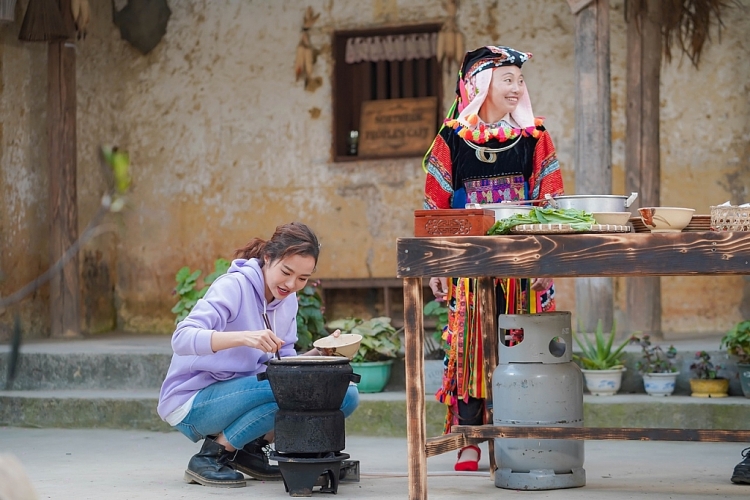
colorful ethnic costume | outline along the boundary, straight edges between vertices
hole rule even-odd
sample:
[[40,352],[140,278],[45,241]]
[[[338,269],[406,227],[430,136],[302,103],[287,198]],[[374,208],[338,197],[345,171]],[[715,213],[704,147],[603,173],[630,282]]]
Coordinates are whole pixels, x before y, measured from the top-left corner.
[[[563,183],[553,143],[541,120],[534,118],[528,93],[523,93],[515,110],[504,120],[491,124],[483,123],[478,114],[489,91],[494,68],[513,64],[519,67],[532,56],[506,47],[482,47],[466,54],[458,77],[457,96],[445,122],[427,153],[423,164],[426,171],[424,209],[464,208],[467,203],[483,204],[544,198],[547,193],[556,196],[563,193]],[[482,355],[481,321],[475,279],[449,278],[448,294],[449,322],[443,337],[448,344],[444,382],[436,397],[448,406],[445,430],[458,423],[470,425],[483,424],[483,400],[487,393]],[[498,312],[509,314],[544,312],[554,310],[554,287],[538,293],[530,289],[530,279],[497,279]]]

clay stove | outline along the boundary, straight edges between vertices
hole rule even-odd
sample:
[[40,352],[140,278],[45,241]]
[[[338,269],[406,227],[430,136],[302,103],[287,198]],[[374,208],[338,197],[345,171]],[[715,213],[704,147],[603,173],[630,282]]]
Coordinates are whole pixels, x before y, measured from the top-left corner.
[[259,380],[268,379],[280,410],[275,417],[275,450],[269,458],[278,462],[286,490],[293,497],[310,497],[314,486],[321,485],[320,492],[337,493],[342,461],[348,459],[349,455],[341,452],[345,447],[345,429],[344,416],[340,409],[350,381],[359,382],[360,376],[353,373],[348,358],[332,356],[299,356],[270,360],[266,372],[258,375]]

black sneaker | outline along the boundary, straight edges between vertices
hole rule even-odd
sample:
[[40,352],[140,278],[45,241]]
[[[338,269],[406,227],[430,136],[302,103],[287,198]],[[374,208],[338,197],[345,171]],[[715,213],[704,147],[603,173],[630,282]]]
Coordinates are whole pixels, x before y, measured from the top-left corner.
[[743,460],[735,466],[731,479],[732,482],[738,484],[750,484],[750,446],[742,451]]
[[233,459],[228,462],[227,465],[238,471],[246,474],[258,480],[271,481],[278,481],[282,480],[282,476],[278,466],[274,465],[270,465],[268,456],[270,452],[270,444],[262,438],[258,438],[244,446],[242,449],[238,449]]

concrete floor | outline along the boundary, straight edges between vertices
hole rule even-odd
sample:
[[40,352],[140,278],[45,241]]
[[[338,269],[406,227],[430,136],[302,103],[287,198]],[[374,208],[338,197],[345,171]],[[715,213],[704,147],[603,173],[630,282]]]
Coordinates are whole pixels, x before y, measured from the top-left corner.
[[[182,482],[183,471],[190,457],[200,448],[178,433],[159,433],[142,431],[39,429],[0,427],[0,453],[11,453],[21,460],[41,499],[82,500],[194,499],[217,498],[289,498],[281,482],[262,482],[250,480],[246,488],[232,489],[208,488]],[[732,443],[639,442],[633,441],[588,441],[585,453],[586,487],[567,490],[535,491],[515,491],[496,488],[489,476],[485,445],[480,472],[456,474],[452,469],[455,451],[428,459],[428,493],[430,499],[483,498],[510,498],[570,500],[604,500],[646,498],[650,500],[683,499],[750,499],[750,485],[734,485],[729,479],[734,466],[741,460],[741,451],[748,445]],[[346,452],[361,463],[362,480],[358,483],[342,483],[336,496],[315,492],[313,498],[360,499],[406,499],[408,494],[406,439],[348,436]]]

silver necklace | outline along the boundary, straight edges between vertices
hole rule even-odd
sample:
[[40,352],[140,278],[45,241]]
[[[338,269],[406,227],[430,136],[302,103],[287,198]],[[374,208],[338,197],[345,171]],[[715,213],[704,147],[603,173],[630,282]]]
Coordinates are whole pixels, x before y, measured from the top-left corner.
[[475,150],[476,157],[481,161],[487,163],[495,163],[497,159],[497,153],[512,149],[520,140],[523,135],[519,135],[519,137],[511,144],[507,146],[498,148],[488,148],[477,145],[465,139],[463,139],[465,143]]

